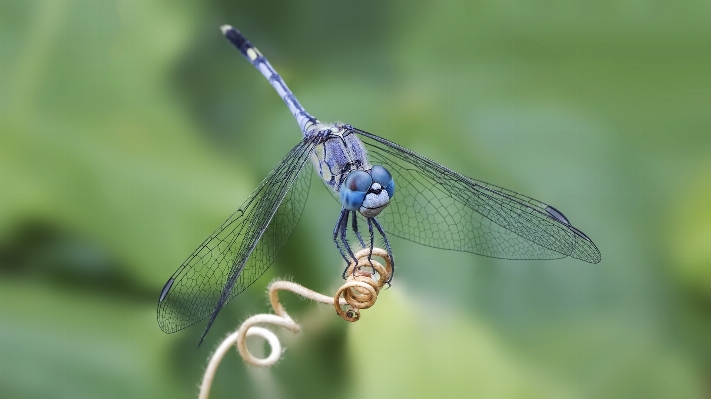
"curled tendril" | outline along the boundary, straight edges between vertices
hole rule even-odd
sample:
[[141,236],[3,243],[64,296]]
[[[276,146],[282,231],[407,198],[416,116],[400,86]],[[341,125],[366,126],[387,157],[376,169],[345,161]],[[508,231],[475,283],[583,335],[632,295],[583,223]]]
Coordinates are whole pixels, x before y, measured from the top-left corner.
[[[333,304],[338,314],[345,320],[354,322],[360,319],[360,310],[372,307],[376,300],[378,292],[387,281],[392,273],[392,262],[386,251],[379,248],[373,248],[372,255],[383,259],[386,264],[385,268],[375,260],[369,260],[370,249],[361,250],[354,255],[358,261],[350,264],[347,270],[348,278],[333,297],[326,296],[289,281],[274,281],[268,287],[269,299],[275,314],[261,314],[253,316],[244,321],[238,331],[231,334],[220,344],[213,354],[206,369],[200,389],[199,399],[207,399],[215,373],[223,357],[232,346],[236,345],[239,353],[247,364],[259,367],[270,367],[278,361],[283,351],[279,339],[272,331],[255,325],[260,324],[270,324],[282,327],[294,333],[300,332],[301,328],[287,313],[279,301],[278,290],[286,290],[311,300],[326,304]],[[257,336],[266,340],[270,347],[270,354],[265,358],[257,358],[249,352],[246,343],[246,337]],[[370,267],[372,271],[361,270]],[[377,273],[378,279],[374,279]]]
[[[383,259],[386,264],[385,268],[381,263],[368,258],[370,254],[370,249],[364,249],[356,253],[355,256],[358,260],[357,264],[352,262],[346,271],[347,279],[345,283],[339,288],[333,299],[333,303],[337,312],[344,320],[352,322],[358,321],[360,317],[360,310],[369,308],[374,305],[380,290],[387,282],[392,272],[392,262],[385,250],[378,248],[374,248],[372,254]],[[346,309],[341,308],[344,300],[347,304]],[[361,269],[370,267],[372,271],[366,271]],[[378,279],[374,278],[377,273]]]

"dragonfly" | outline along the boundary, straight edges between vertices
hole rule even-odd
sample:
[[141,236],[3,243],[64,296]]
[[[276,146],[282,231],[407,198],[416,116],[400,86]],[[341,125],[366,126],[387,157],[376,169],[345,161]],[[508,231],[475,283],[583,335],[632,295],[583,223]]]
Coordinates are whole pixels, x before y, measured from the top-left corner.
[[[256,281],[269,268],[295,229],[305,205],[314,168],[341,206],[332,235],[336,247],[347,263],[355,259],[347,235],[350,229],[362,248],[374,247],[374,228],[382,238],[389,256],[393,259],[388,234],[435,248],[468,252],[489,257],[509,259],[554,259],[572,257],[591,263],[600,263],[601,254],[591,239],[572,224],[564,214],[552,206],[505,188],[467,177],[391,141],[344,123],[324,123],[307,113],[266,58],[236,28],[226,25],[220,28],[224,35],[254,67],[261,72],[286,104],[300,127],[303,137],[285,156],[238,209],[193,252],[166,282],[159,296],[157,315],[158,325],[165,333],[174,333],[209,317],[207,325],[200,339],[201,344],[218,314],[230,301]],[[366,244],[358,227],[367,224],[371,242]]]

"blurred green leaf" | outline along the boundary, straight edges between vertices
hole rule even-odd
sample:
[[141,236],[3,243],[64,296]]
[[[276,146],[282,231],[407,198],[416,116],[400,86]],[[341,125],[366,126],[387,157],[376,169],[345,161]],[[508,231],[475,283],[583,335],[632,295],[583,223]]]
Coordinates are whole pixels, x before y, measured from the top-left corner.
[[[578,396],[582,389],[595,397],[644,397],[648,398],[687,397],[703,397],[703,386],[698,383],[699,376],[677,355],[658,347],[653,334],[642,336],[632,331],[612,331],[608,325],[593,322],[586,329],[577,324],[570,327],[557,326],[544,332],[529,331],[528,343],[544,352],[536,354],[536,359],[548,359],[533,366],[520,353],[531,355],[531,347],[519,352],[509,346],[483,323],[452,309],[434,309],[420,299],[409,298],[410,294],[396,288],[381,293],[377,305],[363,312],[362,319],[349,330],[348,344],[353,357],[351,363],[354,396],[431,398],[439,396],[468,398],[475,394],[490,398],[549,398]],[[570,368],[574,364],[581,369]]]
[[185,392],[182,387],[168,382],[169,370],[166,359],[170,346],[164,335],[153,326],[154,308],[145,304],[112,301],[107,297],[72,293],[65,290],[23,282],[3,280],[0,284],[0,302],[4,304],[22,303],[22,306],[0,306],[0,334],[3,338],[0,342],[0,381],[6,398],[71,398],[191,397],[193,392]]
[[352,397],[390,398],[395,397],[422,398],[442,397],[453,398],[469,398],[475,395],[490,398],[546,398],[567,397],[572,393],[545,374],[525,368],[509,348],[498,339],[493,331],[463,315],[440,310],[434,318],[427,307],[410,302],[404,292],[397,288],[381,292],[377,306],[362,312],[362,320],[350,327],[348,341],[352,356],[351,367],[353,371],[351,379],[354,389]]
[[670,226],[668,240],[670,253],[676,261],[672,271],[686,287],[707,300],[711,299],[711,168],[705,162],[697,168],[700,169],[685,180],[686,186],[679,190],[677,200],[666,210]]
[[[226,218],[247,195],[251,181],[235,174],[236,166],[212,154],[205,142],[198,139],[198,130],[184,116],[186,112],[170,89],[170,73],[191,29],[185,17],[191,6],[184,3],[182,13],[166,13],[151,3],[54,1],[32,2],[36,10],[29,26],[6,26],[2,35],[17,38],[23,50],[6,68],[0,86],[10,88],[10,96],[0,112],[3,122],[1,170],[13,172],[1,174],[3,190],[0,225],[6,228],[28,218],[42,218],[106,244],[137,278],[152,284],[165,280],[195,246]],[[19,8],[23,1],[9,1],[4,7]]]

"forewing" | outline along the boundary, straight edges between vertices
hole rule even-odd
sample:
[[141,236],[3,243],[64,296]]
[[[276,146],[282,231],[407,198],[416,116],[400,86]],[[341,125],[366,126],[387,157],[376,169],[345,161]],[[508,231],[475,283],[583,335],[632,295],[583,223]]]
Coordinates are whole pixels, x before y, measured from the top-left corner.
[[296,226],[305,205],[310,183],[311,167],[307,161],[315,143],[305,138],[277,165],[235,213],[229,218],[192,253],[167,282],[161,294],[157,314],[159,327],[166,333],[176,332],[214,314],[228,302],[258,279],[274,261]]
[[570,256],[592,263],[600,262],[600,252],[593,242],[579,230],[575,228],[555,209],[539,201],[500,187],[466,177],[394,143],[369,133],[354,129],[366,146],[370,163],[382,165],[390,171],[395,181],[395,194],[387,208],[377,218],[389,233],[421,244],[439,248],[464,251],[497,258],[516,259],[552,259]]

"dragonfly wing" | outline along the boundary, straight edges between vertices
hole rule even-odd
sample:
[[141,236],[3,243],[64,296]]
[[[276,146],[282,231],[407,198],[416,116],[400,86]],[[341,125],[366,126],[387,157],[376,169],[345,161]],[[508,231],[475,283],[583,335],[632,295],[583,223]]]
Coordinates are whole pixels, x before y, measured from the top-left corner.
[[389,233],[421,244],[439,248],[470,252],[490,257],[512,259],[552,259],[570,256],[592,263],[598,263],[601,259],[599,251],[591,239],[571,224],[560,211],[542,202],[500,187],[466,177],[390,141],[358,129],[354,129],[366,146],[370,163],[382,165],[389,170],[395,181],[395,196],[378,218]]
[[193,252],[168,280],[161,293],[157,311],[158,324],[165,333],[174,333],[212,315],[208,328],[221,308],[260,277],[273,262],[293,231],[303,210],[309,190],[311,169],[308,159],[315,145],[313,139],[304,139],[276,166],[235,213],[231,216]]

